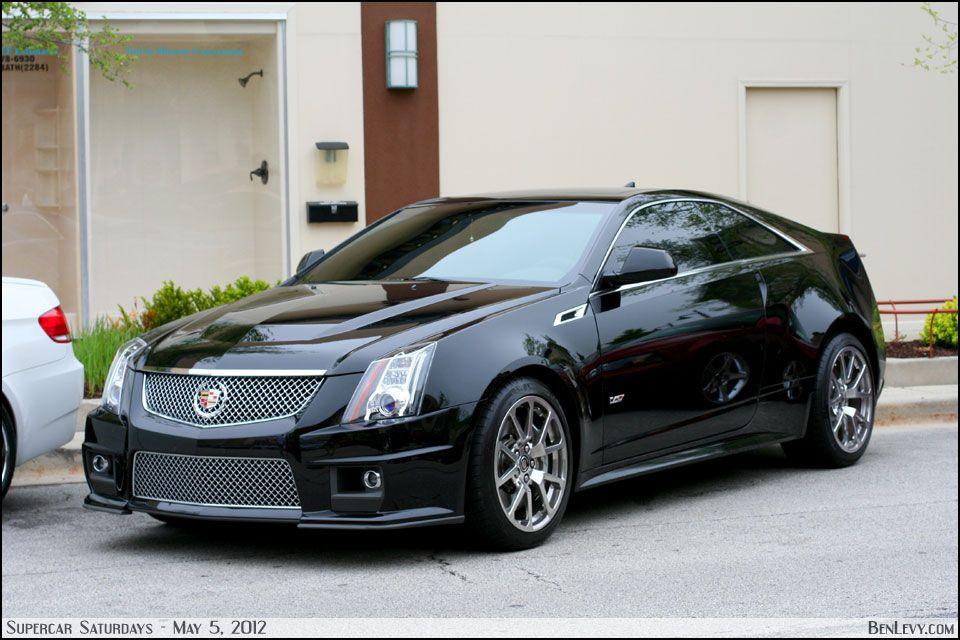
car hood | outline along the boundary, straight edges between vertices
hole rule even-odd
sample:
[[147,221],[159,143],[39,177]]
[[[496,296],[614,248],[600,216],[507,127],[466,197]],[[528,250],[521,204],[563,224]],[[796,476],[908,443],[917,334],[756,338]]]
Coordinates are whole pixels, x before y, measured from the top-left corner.
[[153,342],[140,366],[171,368],[278,370],[324,370],[330,375],[362,372],[371,361],[409,344],[438,337],[468,327],[486,317],[552,295],[554,288],[437,281],[377,282],[282,286],[191,317]]

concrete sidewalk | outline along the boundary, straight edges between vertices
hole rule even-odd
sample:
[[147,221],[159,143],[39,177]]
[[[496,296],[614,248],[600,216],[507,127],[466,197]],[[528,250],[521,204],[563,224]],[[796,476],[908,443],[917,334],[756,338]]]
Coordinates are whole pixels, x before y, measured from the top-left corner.
[[877,405],[875,424],[879,426],[939,421],[956,423],[958,411],[958,384],[947,385],[900,387],[888,387],[884,389]]
[[[957,423],[958,407],[958,385],[946,385],[885,388],[878,403],[875,425],[879,427],[894,425],[924,424],[936,421]],[[83,439],[83,419],[78,417],[78,432],[71,442],[57,450],[29,462],[16,469],[12,485],[55,484],[84,481],[81,454],[81,446]],[[85,401],[80,410],[84,416],[97,405],[95,401]]]
[[887,385],[894,387],[911,387],[935,385],[958,385],[958,357],[937,357],[935,358],[886,358],[885,380]]

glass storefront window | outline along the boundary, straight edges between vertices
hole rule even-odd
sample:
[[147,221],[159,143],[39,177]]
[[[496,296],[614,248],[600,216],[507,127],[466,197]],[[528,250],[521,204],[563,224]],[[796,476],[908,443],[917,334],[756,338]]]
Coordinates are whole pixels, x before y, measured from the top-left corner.
[[[58,296],[72,326],[76,327],[80,308],[79,259],[75,133],[76,122],[73,75],[62,69],[57,56],[39,51],[15,51],[3,45],[2,99],[2,275],[41,280],[49,285]],[[72,66],[71,51],[67,50],[68,67]]]
[[[245,275],[274,282],[283,276],[283,231],[281,198],[278,60],[275,33],[258,35],[140,35],[128,45],[138,56],[128,77],[132,89],[90,74],[90,317],[117,313],[118,304],[128,308],[141,296],[149,296],[167,279],[185,288],[208,287]],[[266,161],[266,184],[259,175],[250,174]]]

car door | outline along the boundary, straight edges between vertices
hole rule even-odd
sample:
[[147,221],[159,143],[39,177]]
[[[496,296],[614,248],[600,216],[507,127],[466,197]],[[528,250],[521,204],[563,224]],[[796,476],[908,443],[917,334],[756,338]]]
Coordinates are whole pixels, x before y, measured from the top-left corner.
[[641,206],[626,220],[613,244],[603,270],[616,270],[632,247],[658,248],[671,253],[678,270],[676,276],[595,293],[590,297],[601,341],[601,372],[604,397],[604,464],[653,453],[739,429],[748,424],[755,413],[763,361],[763,303],[758,275],[744,261],[734,261],[701,208],[702,202],[683,200]]
[[772,433],[795,434],[806,419],[806,396],[814,373],[811,363],[816,361],[816,351],[807,341],[795,339],[794,332],[804,333],[787,301],[813,308],[817,303],[801,293],[809,282],[807,266],[794,260],[807,249],[791,238],[763,224],[749,214],[719,203],[701,207],[734,260],[749,261],[762,277],[765,289],[765,341],[763,374],[760,382],[758,412],[751,428]]

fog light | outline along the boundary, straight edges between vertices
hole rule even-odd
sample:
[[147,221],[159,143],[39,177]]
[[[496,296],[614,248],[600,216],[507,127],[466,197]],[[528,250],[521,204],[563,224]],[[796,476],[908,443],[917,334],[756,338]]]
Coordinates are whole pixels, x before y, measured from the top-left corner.
[[105,473],[109,471],[110,465],[109,460],[105,457],[101,455],[95,455],[92,460],[92,469],[98,473]]
[[382,478],[380,472],[373,470],[366,470],[363,475],[363,483],[366,488],[372,490],[379,489],[382,483]]

